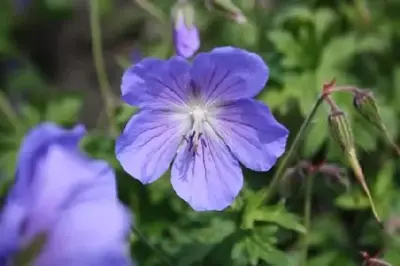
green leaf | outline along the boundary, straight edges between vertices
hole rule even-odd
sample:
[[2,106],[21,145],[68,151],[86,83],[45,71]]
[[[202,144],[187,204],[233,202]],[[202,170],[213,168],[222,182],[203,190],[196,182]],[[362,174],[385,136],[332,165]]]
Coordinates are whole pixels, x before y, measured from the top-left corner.
[[378,174],[376,178],[376,180],[372,190],[373,192],[374,197],[380,198],[384,198],[386,197],[388,192],[389,192],[394,188],[393,185],[393,178],[395,173],[394,170],[394,163],[393,161],[389,161],[384,165],[383,165]]
[[215,245],[199,244],[191,244],[181,249],[181,255],[176,257],[180,257],[178,264],[178,266],[183,266],[192,265],[197,262],[201,262],[213,249]]
[[282,53],[283,57],[282,65],[289,68],[294,67],[303,66],[303,56],[304,56],[302,48],[292,34],[286,31],[280,30],[272,30],[267,33],[267,37],[274,45],[278,52]]
[[118,111],[116,117],[116,121],[117,123],[122,125],[124,124],[136,113],[137,109],[137,108],[126,104],[122,104],[120,109]]
[[322,8],[318,9],[314,16],[315,29],[316,35],[317,36],[323,37],[323,34],[335,23],[337,19],[336,15],[332,9]]
[[29,105],[22,105],[20,108],[20,112],[23,119],[25,123],[28,127],[29,128],[34,126],[41,122],[41,115],[39,111],[33,106]]
[[280,203],[274,206],[264,206],[258,209],[256,209],[251,212],[245,217],[246,225],[252,227],[256,221],[260,221],[265,222],[274,223],[284,228],[292,230],[301,233],[306,233],[305,227],[300,223],[300,219],[294,214],[288,212],[285,207],[285,206],[282,200]]
[[308,157],[313,155],[321,146],[324,140],[329,137],[328,130],[328,121],[327,123],[328,116],[327,111],[322,109],[318,110],[316,115],[310,126],[310,128],[306,135],[306,137],[304,141],[303,148],[304,155]]
[[71,8],[72,8],[72,2],[69,0],[45,0],[45,3],[48,9],[49,9],[52,11],[58,11],[67,10]]
[[[230,23],[225,25],[223,32],[223,38],[231,45],[246,48],[252,48],[258,40],[259,36],[257,26],[250,22],[241,24],[235,23]],[[247,38],[243,38],[244,35]]]
[[370,204],[367,198],[362,191],[358,190],[352,190],[351,192],[347,193],[341,195],[335,199],[335,204],[340,207],[344,209],[354,210],[365,209],[369,208]]
[[76,97],[65,97],[58,100],[53,100],[48,103],[44,117],[45,121],[52,121],[61,124],[72,123],[76,122],[82,105],[82,100]]
[[275,17],[275,25],[278,26],[282,27],[284,23],[288,21],[289,20],[297,20],[300,22],[312,21],[313,19],[313,13],[311,9],[307,7],[298,5],[300,6],[294,6],[290,8],[284,10]]
[[274,245],[276,242],[276,232],[277,228],[274,226],[266,226],[257,228],[244,237],[240,242],[236,242],[232,250],[232,259],[234,260],[243,259],[243,257],[247,258],[249,265],[259,265],[260,260],[264,261],[272,265],[292,265],[291,258],[283,252],[274,247]]
[[352,56],[356,53],[357,49],[357,45],[356,38],[353,34],[349,34],[334,38],[325,46],[321,56],[321,60],[319,66],[321,68],[332,69],[344,67],[352,58]]

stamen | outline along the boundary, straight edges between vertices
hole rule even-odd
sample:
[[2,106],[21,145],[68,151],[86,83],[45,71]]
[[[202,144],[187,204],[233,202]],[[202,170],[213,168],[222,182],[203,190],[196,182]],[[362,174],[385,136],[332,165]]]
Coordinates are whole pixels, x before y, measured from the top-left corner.
[[207,111],[205,110],[201,107],[197,105],[195,105],[191,110],[189,114],[190,114],[191,119],[192,123],[192,128],[189,134],[183,138],[187,141],[188,146],[188,150],[190,153],[191,151],[193,156],[198,155],[198,149],[199,145],[204,145],[202,146],[206,147],[205,143],[202,137],[203,136],[203,132],[204,123],[206,122],[207,118]]

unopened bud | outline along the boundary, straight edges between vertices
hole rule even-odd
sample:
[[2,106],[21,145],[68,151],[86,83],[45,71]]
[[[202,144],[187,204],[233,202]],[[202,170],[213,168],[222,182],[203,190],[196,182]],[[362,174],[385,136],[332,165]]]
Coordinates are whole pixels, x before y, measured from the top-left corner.
[[195,13],[192,5],[188,1],[180,2],[178,1],[172,10],[172,14],[174,23],[174,28],[173,32],[175,49],[177,54],[185,58],[189,58],[198,50],[200,46],[200,42],[199,31],[195,25],[194,20]]
[[345,113],[339,110],[336,110],[329,114],[328,120],[331,133],[332,136],[335,141],[339,144],[342,149],[343,150],[347,152],[353,149],[354,149],[354,139],[351,127],[349,122]]
[[363,117],[368,121],[379,129],[382,130],[384,127],[378,108],[375,100],[371,91],[361,91],[359,90],[354,93],[353,103],[356,108]]
[[394,141],[389,134],[384,124],[382,119],[375,99],[371,91],[363,90],[364,91],[358,90],[354,93],[353,103],[356,108],[361,115],[369,122],[381,131],[385,136],[389,142],[395,149],[398,155],[400,155],[400,149],[398,145]]
[[247,19],[243,13],[240,8],[239,8],[230,0],[206,0],[205,2],[207,7],[229,18],[240,24],[246,23]]
[[358,182],[359,182],[367,196],[371,206],[372,211],[377,221],[381,224],[381,221],[375,207],[371,194],[367,185],[365,179],[363,172],[358,160],[355,148],[354,142],[354,138],[350,124],[345,113],[339,110],[334,110],[329,116],[328,118],[330,129],[332,136],[340,146],[345,154],[346,158],[349,162],[353,170]]

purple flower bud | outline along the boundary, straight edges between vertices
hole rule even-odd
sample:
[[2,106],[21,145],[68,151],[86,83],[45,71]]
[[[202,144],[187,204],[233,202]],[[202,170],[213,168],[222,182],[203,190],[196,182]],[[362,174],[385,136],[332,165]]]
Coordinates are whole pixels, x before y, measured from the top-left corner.
[[25,261],[24,265],[45,266],[58,265],[62,266],[73,265],[79,266],[90,265],[106,266],[110,265],[127,266],[131,265],[126,239],[130,230],[130,215],[117,198],[114,172],[106,162],[90,159],[78,150],[78,144],[85,131],[82,126],[77,126],[71,130],[64,130],[51,123],[45,123],[35,127],[26,137],[19,152],[16,181],[9,194],[0,215],[0,265],[12,265],[16,262]]
[[175,16],[174,33],[173,31],[174,39],[174,43],[177,54],[185,58],[189,58],[199,49],[200,45],[199,31],[196,27],[193,22],[193,12],[190,11],[192,7],[187,6],[180,8],[178,6]]

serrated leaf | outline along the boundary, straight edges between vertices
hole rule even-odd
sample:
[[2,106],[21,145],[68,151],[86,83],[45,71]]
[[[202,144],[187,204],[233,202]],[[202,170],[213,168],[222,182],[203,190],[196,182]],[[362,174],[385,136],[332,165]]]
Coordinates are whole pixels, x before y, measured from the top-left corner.
[[321,60],[319,66],[320,68],[333,69],[342,67],[353,58],[351,57],[356,53],[357,49],[357,44],[355,36],[351,34],[333,38],[329,43],[325,46],[321,56]]
[[304,62],[303,61],[303,56],[304,56],[302,48],[292,34],[286,31],[280,30],[274,30],[267,33],[267,37],[274,45],[278,51],[278,52],[282,53],[283,57],[282,65],[286,67],[293,67],[302,66]]
[[305,6],[294,6],[285,10],[281,13],[276,16],[275,21],[275,25],[278,26],[283,26],[281,25],[289,20],[297,20],[300,22],[309,21],[313,20],[313,13],[311,9]]
[[288,229],[293,230],[300,233],[306,233],[305,227],[300,223],[300,219],[294,214],[288,212],[285,207],[283,201],[277,205],[273,206],[266,206],[256,209],[251,212],[245,217],[246,221],[246,225],[251,227],[254,222],[258,221],[265,222],[274,223],[284,228]]
[[336,20],[336,14],[330,9],[324,8],[320,8],[322,9],[318,9],[314,16],[315,30],[317,36],[321,36],[322,37],[329,27],[331,27]]
[[277,228],[276,226],[265,226],[261,227],[258,227],[250,232],[239,241],[234,244],[231,254],[233,260],[243,260],[243,258],[247,258],[247,264],[254,265],[258,265],[260,260],[264,261],[272,265],[290,265],[290,257],[283,252],[275,248]]

